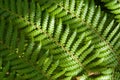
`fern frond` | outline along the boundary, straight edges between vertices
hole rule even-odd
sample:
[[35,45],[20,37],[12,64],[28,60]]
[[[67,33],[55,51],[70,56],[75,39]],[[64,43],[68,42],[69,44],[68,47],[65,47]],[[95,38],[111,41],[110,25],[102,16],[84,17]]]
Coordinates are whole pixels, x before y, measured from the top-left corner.
[[[10,74],[15,76],[9,79],[17,79],[19,78],[23,80],[31,79],[36,80],[64,80],[70,80],[76,77],[82,77],[82,79],[93,79],[97,80],[102,79],[111,79],[112,77],[113,70],[118,64],[118,60],[117,55],[119,55],[119,50],[120,46],[119,43],[120,39],[119,32],[120,26],[114,20],[108,21],[106,20],[108,19],[107,14],[101,11],[100,7],[95,5],[94,0],[90,1],[91,0],[63,0],[59,2],[55,0],[46,1],[48,0],[43,1],[31,0],[32,1],[22,0],[6,0],[8,1],[1,0],[0,4],[0,18],[1,16],[0,23],[0,48],[1,64],[7,64],[8,61],[10,61],[10,65],[9,68],[11,73]],[[4,71],[7,72],[8,70]]]
[[[119,36],[119,26],[117,26],[116,27],[115,22],[109,22],[105,20],[108,18],[106,14],[102,13],[100,7],[95,5],[94,1],[92,0],[93,1],[85,0],[86,1],[82,0],[79,1],[75,0],[64,0],[66,1],[61,1],[60,3],[53,1],[53,4],[52,2],[50,7],[50,5],[47,7],[45,7],[43,6],[47,4],[42,4],[41,7],[43,8],[43,12],[45,10],[52,15],[55,15],[56,18],[61,18],[63,23],[64,24],[68,24],[66,25],[70,24],[70,28],[72,31],[77,29],[77,33],[79,34],[84,32],[88,33],[85,35],[87,36],[87,40],[91,40],[92,39],[94,43],[92,44],[97,44],[101,42],[101,41],[105,43],[103,44],[108,46],[108,51],[109,49],[114,56],[115,56],[119,54],[117,51],[119,49],[115,49],[112,43],[112,39],[115,39],[113,38],[110,39],[110,36],[119,37],[118,34]],[[61,8],[61,11],[56,14],[54,14],[55,10],[56,12],[57,10],[58,9]],[[105,47],[101,46],[102,47],[97,48],[97,50],[98,50]],[[77,9],[79,12],[79,14],[76,13]],[[120,42],[119,41],[119,39],[118,39],[116,43]],[[114,32],[110,32],[112,31],[113,28],[114,30]],[[55,7],[51,5],[56,5]],[[108,27],[105,26],[108,25]],[[70,3],[73,2],[72,4]],[[80,9],[83,8],[82,10]],[[78,6],[79,4],[79,8]]]
[[[2,36],[0,38],[0,64],[1,62],[0,69],[0,78],[1,80],[6,79],[6,80],[10,79],[11,80],[15,79],[17,80],[19,79],[15,77],[16,73],[15,75],[15,71],[11,71],[11,66],[12,64],[16,64],[20,61],[17,62],[13,60],[13,63],[9,61],[7,61],[7,59],[11,59],[17,56],[13,55],[15,56],[11,56],[11,55],[15,53],[17,48],[17,43],[18,39],[19,39],[17,34],[18,34],[17,28],[12,26],[14,25],[13,24],[10,20],[10,19],[9,17],[6,21],[3,17],[0,17],[0,22],[1,26],[0,27],[1,29],[0,34],[2,34]],[[19,78],[24,80],[23,78],[19,76]],[[10,57],[6,59],[7,56],[10,56]],[[6,26],[9,26],[7,29]]]
[[[37,42],[37,43],[26,40],[25,39],[24,34],[19,32],[17,28],[12,26],[14,26],[14,23],[10,21],[9,20],[9,19],[5,21],[6,20],[2,17],[0,20],[2,22],[4,22],[0,24],[4,24],[8,23],[7,26],[8,24],[10,28],[7,33],[6,31],[7,27],[6,29],[5,25],[1,26],[3,30],[3,31],[0,32],[1,34],[5,33],[7,34],[3,34],[7,37],[1,36],[0,41],[0,74],[0,79],[7,79],[11,80],[16,79],[16,80],[21,79],[25,80],[28,79],[32,79],[36,80],[43,79],[50,79],[50,78],[54,80],[56,79],[65,73],[64,69],[63,71],[56,72],[56,68],[57,69],[59,64],[59,60],[55,61],[53,60],[52,55],[48,54],[48,50],[47,52],[43,51],[41,51],[41,44]],[[11,32],[10,36],[9,33],[8,32]],[[17,44],[16,41],[19,41]],[[58,73],[61,72],[60,74]],[[15,39],[15,43],[14,41]],[[13,35],[15,36],[12,36]],[[11,44],[13,45],[10,45]],[[7,76],[9,77],[6,77]]]
[[120,2],[119,4],[118,0],[100,0],[106,4],[104,6],[108,9],[109,9],[112,14],[115,14],[115,19],[118,21],[116,22],[120,22],[120,14],[119,16],[120,10]]
[[[52,54],[53,52],[52,50],[54,49],[60,51],[60,53],[55,53],[58,54],[59,54],[63,52],[63,54],[66,54],[67,52],[68,57],[63,59],[62,61],[60,61],[60,63],[61,67],[63,63],[62,62],[64,60],[66,60],[67,62],[71,62],[71,60],[74,60],[75,63],[80,63],[80,64],[76,64],[78,65],[76,66],[74,71],[74,69],[67,69],[70,68],[67,64],[66,70],[69,72],[64,75],[69,76],[74,76],[78,74],[80,72],[81,68],[78,68],[81,66],[81,62],[80,61],[76,56],[72,53],[70,52],[75,52],[76,49],[77,50],[78,45],[79,45],[81,44],[76,45],[76,43],[83,43],[80,41],[83,41],[79,39],[77,40],[81,42],[77,42],[73,40],[77,39],[76,34],[76,32],[71,35],[72,33],[69,32],[69,28],[68,26],[63,30],[61,31],[58,39],[55,39],[53,34],[56,34],[53,32],[59,32],[55,30],[59,30],[53,26],[57,25],[55,24],[54,23],[55,19],[54,16],[49,16],[49,14],[47,12],[42,12],[43,15],[45,13],[44,18],[44,19],[41,24],[41,26],[38,26],[34,25],[33,20],[35,19],[32,19],[32,23],[30,18],[30,21],[31,22],[23,20],[25,25],[23,25],[19,26],[19,29],[24,33],[31,37],[33,37],[36,42],[36,37],[37,38],[38,36],[40,40],[37,40],[37,41],[41,41],[43,44],[43,49],[47,49],[46,50],[50,49],[50,53]],[[24,54],[25,56],[26,54],[26,58],[29,59],[29,58],[32,53],[31,49],[33,48],[33,44],[29,44],[31,45],[28,45],[27,49]],[[16,17],[17,18],[18,17],[22,19],[21,20],[21,22],[19,19],[16,19],[15,24],[16,25],[21,23],[22,25],[23,21],[22,20],[25,19],[20,17],[16,15],[19,15],[17,14],[21,15],[18,13],[19,14],[15,13],[13,13],[16,14],[15,18]],[[86,56],[86,55],[91,53],[92,49],[91,48],[89,52],[89,50],[84,53],[88,53],[82,58],[83,60]],[[48,63],[45,68],[45,65],[43,70],[46,71],[47,67],[52,63],[50,62],[48,62]],[[61,20],[59,22],[61,23],[57,23],[58,27],[58,28],[63,29],[61,28],[59,27],[63,27],[58,25],[62,25]],[[74,47],[70,45],[73,44],[74,44],[75,50],[73,48],[71,49],[75,51],[70,51],[72,50],[69,48]],[[23,68],[22,72],[27,71],[24,73],[28,73],[28,71],[29,69],[24,70]],[[14,62],[14,65],[18,64],[19,61],[18,60]],[[22,53],[20,52],[24,50],[20,47],[19,48],[17,48],[21,51],[18,53]],[[24,41],[22,41],[21,40],[20,45],[23,45],[24,43]],[[60,73],[61,74],[57,75],[54,77],[52,78],[57,78],[57,77],[62,74]],[[73,57],[69,60],[69,59],[67,60],[67,58],[71,58],[69,57]],[[12,12],[8,13],[12,15]],[[79,56],[78,58],[82,56],[76,55]],[[49,22],[49,26],[47,26],[48,24]],[[83,53],[81,52],[79,51],[79,53]],[[87,49],[86,47],[84,50]],[[44,36],[44,38],[41,37]],[[86,46],[89,47],[89,46],[90,45]],[[81,39],[83,39],[82,37]],[[61,57],[63,57],[62,55]],[[49,59],[48,61],[50,61]],[[72,64],[71,66],[73,66]],[[35,13],[34,14],[35,16]]]

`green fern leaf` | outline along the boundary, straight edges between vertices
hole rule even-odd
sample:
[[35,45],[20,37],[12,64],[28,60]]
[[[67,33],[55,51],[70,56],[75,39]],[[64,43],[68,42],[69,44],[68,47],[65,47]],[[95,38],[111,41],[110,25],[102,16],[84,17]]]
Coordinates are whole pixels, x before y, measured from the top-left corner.
[[3,80],[75,80],[73,79],[80,80],[106,80],[119,79],[119,75],[120,71],[118,67],[119,67],[120,47],[120,34],[119,29],[120,31],[119,23],[112,17],[109,18],[109,16],[115,16],[119,21],[119,4],[117,0],[114,1],[104,0],[105,5],[113,14],[111,14],[102,8],[105,6],[101,7],[99,1],[81,0],[43,0],[45,1],[39,0],[9,0],[3,1],[5,0],[0,0],[0,79]]

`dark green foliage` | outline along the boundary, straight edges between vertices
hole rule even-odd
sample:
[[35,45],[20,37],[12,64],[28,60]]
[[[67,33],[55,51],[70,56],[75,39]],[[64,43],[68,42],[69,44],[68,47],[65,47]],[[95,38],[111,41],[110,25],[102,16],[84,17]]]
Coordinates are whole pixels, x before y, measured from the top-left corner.
[[[119,13],[112,9],[119,8],[120,3],[116,0],[117,1],[101,0],[61,0],[0,0],[0,80],[75,80],[119,80],[120,78],[120,30],[119,17]],[[118,5],[108,6],[111,4],[116,4]],[[102,8],[100,3],[103,3]],[[104,7],[106,7],[105,9],[104,11]]]

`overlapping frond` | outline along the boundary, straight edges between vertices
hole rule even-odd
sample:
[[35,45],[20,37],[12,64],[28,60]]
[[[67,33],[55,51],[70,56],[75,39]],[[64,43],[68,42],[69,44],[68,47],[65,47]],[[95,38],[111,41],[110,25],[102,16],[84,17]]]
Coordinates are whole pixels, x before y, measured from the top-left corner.
[[95,5],[94,0],[90,1],[91,0],[63,0],[59,2],[59,0],[42,1],[32,0],[31,1],[27,0],[0,0],[0,18],[1,16],[0,23],[0,64],[1,62],[0,68],[5,67],[5,69],[0,69],[1,71],[0,75],[2,75],[1,79],[7,76],[12,80],[15,78],[17,80],[55,80],[71,80],[76,77],[84,80],[88,79],[93,80],[93,79],[98,80],[110,79],[113,77],[114,69],[118,63],[117,55],[119,54],[119,50],[120,46],[119,44],[120,38],[120,31],[119,33],[120,26],[114,20],[109,22],[105,19],[109,19],[108,18],[106,13],[101,12],[100,7]]
[[[2,34],[4,35],[0,37],[0,78],[1,80],[5,79],[14,80],[25,80],[29,79],[38,80],[46,80],[51,78],[53,80],[57,79],[59,77],[65,73],[66,72],[62,69],[63,70],[59,70],[60,67],[57,66],[59,66],[59,60],[54,60],[52,55],[48,53],[50,52],[49,51],[41,50],[41,43],[39,42],[29,41],[25,39],[24,34],[19,32],[17,28],[14,24],[14,23],[9,20],[10,19],[6,20],[2,17],[0,20],[1,28],[2,32],[1,30],[0,34]],[[5,26],[9,26],[8,28]],[[56,69],[58,68],[58,72]],[[20,42],[15,42],[18,41]],[[7,33],[6,31],[7,29]]]
[[108,9],[109,9],[111,13],[115,15],[115,19],[117,19],[117,22],[120,22],[120,14],[119,16],[120,12],[120,2],[119,4],[118,0],[100,0],[106,4],[104,6]]
[[[119,32],[120,28],[119,24],[116,24],[113,19],[113,21],[108,21],[105,19],[110,19],[106,16],[108,15],[104,12],[102,12],[100,6],[96,6],[94,2],[94,0],[90,1],[91,0],[66,0],[59,2],[60,3],[54,1],[50,3],[48,1],[49,5],[43,3],[41,7],[44,12],[44,10],[46,11],[51,15],[55,15],[56,18],[61,18],[63,23],[63,24],[70,25],[70,30],[75,31],[73,30],[77,30],[77,34],[80,34],[85,32],[86,34],[87,39],[86,40],[88,41],[92,39],[93,40],[93,44],[95,44],[95,49],[102,52],[100,54],[104,56],[109,57],[105,54],[108,54],[116,56],[119,54],[120,54],[118,51],[120,47],[119,45],[120,39],[120,34]],[[114,60],[112,61],[113,58],[111,56],[110,63],[115,61]],[[117,60],[117,57],[116,58]]]

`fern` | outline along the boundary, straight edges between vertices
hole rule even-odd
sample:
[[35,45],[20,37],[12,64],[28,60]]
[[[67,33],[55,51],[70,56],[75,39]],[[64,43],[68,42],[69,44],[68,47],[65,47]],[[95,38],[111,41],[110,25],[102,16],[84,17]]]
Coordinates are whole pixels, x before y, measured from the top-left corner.
[[[112,51],[111,52],[115,54],[115,53],[120,54],[116,52],[118,49],[112,49],[115,47],[115,43],[118,43],[119,41],[119,39],[117,37],[119,37],[119,23],[117,27],[115,23],[114,24],[114,20],[110,22],[106,21],[107,17],[107,15],[104,11],[104,13],[102,13],[99,6],[97,7],[95,7],[95,4],[93,0],[91,2],[88,0],[85,1],[83,0],[78,1],[74,0],[64,0],[64,1],[60,3],[56,3],[56,2],[51,3],[51,5],[47,6],[47,4],[43,4],[42,7],[43,11],[44,10],[48,9],[47,10],[51,15],[55,15],[57,19],[58,18],[62,17],[63,24],[69,24],[71,25],[70,28],[75,30],[77,29],[78,34],[82,33],[86,31],[88,31],[85,33],[87,33],[86,35],[88,39],[88,40],[93,39],[94,39],[94,44],[99,43],[102,41],[102,43],[103,41],[105,46],[106,44],[109,48],[107,49]],[[113,35],[115,38],[113,39],[116,39],[116,37],[118,42],[115,42],[117,41],[112,39]],[[60,11],[56,11],[60,8],[62,9]],[[52,5],[56,5],[57,7],[52,6]],[[99,38],[101,40],[96,40]],[[90,8],[90,9],[88,8],[89,6]],[[83,8],[82,10],[80,9]],[[114,29],[113,31],[111,30]],[[72,4],[72,8],[71,6]],[[92,38],[91,36],[92,34]],[[101,48],[100,46],[99,48]],[[72,1],[74,2],[71,2]],[[73,11],[70,11],[71,10]],[[109,27],[106,27],[107,26]],[[94,35],[95,34],[97,35]],[[116,36],[115,35],[116,33]]]
[[[108,8],[106,9],[109,9],[112,14],[115,14],[115,19],[117,19],[117,22],[120,22],[119,18],[120,20],[119,15],[120,11],[119,13],[120,6],[120,2],[119,4],[118,0],[110,0],[112,1],[108,0],[100,0],[106,4],[104,6]],[[112,5],[112,6],[111,7],[111,5]]]
[[120,50],[119,52],[120,46],[119,44],[120,40],[120,27],[114,18],[110,18],[106,15],[113,15],[106,12],[107,11],[102,11],[100,5],[96,5],[94,0],[90,1],[91,0],[49,0],[51,1],[46,0],[42,1],[34,0],[28,1],[30,0],[0,0],[0,79],[4,80],[71,80],[75,79],[79,80],[110,80],[119,78],[119,58]]

